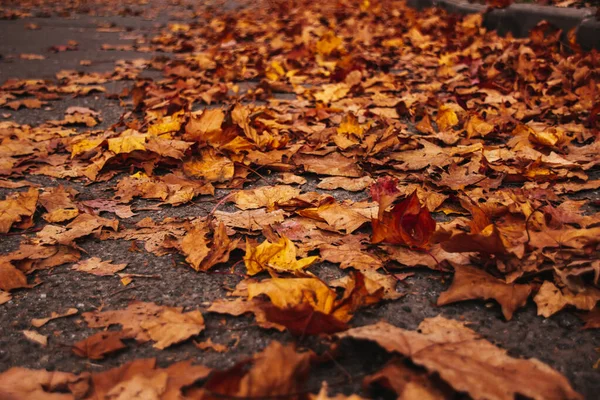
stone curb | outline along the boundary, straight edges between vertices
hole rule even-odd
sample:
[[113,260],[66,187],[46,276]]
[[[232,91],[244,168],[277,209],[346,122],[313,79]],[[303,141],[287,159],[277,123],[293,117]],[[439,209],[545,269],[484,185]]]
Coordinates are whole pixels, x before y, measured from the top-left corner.
[[[503,35],[510,32],[516,37],[526,37],[531,29],[544,20],[561,29],[564,35],[576,26],[577,30],[577,42],[585,49],[600,49],[600,22],[594,17],[595,8],[591,9],[564,8],[558,7],[527,4],[513,4],[503,9],[495,9],[484,14],[484,26],[488,29],[494,30]],[[415,8],[440,7],[450,12],[462,14],[477,13],[485,13],[487,5],[473,4],[463,0],[407,0],[408,4]]]

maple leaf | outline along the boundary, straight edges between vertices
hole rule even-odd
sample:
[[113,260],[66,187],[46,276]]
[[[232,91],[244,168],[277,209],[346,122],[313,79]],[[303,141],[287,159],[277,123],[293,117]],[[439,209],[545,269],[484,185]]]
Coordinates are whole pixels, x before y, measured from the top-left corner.
[[567,305],[573,306],[581,310],[585,310],[589,311],[595,308],[596,304],[600,301],[600,290],[590,287],[579,293],[573,293],[567,288],[563,289],[562,291],[551,282],[545,281],[534,298],[534,300],[537,305],[537,314],[542,315],[547,318],[563,309]]
[[192,115],[188,123],[185,128],[186,132],[190,139],[197,141],[205,141],[211,144],[218,144],[218,142],[213,139],[215,132],[220,132],[225,116],[224,112],[219,109],[213,109],[211,110],[204,110],[200,116]]
[[438,113],[436,118],[436,122],[440,131],[445,131],[450,129],[457,125],[459,121],[456,113],[450,105],[441,105],[438,110]]
[[347,135],[353,135],[361,139],[364,135],[364,128],[359,124],[357,119],[355,115],[351,113],[349,113],[344,116],[340,125],[337,129],[337,133]]
[[106,371],[91,374],[92,386],[90,392],[86,394],[89,398],[100,399],[116,398],[127,399],[141,398],[146,399],[182,399],[184,388],[190,386],[200,379],[204,379],[211,373],[211,369],[201,365],[195,365],[190,361],[182,361],[171,365],[166,368],[156,368],[156,359],[140,359]]
[[506,319],[510,320],[515,310],[525,305],[532,289],[529,285],[513,284],[508,284],[504,281],[496,278],[477,268],[469,266],[454,266],[455,272],[452,284],[448,290],[440,294],[436,305],[441,306],[459,301],[470,300],[479,298],[484,300],[493,298],[501,305],[503,314]]
[[225,225],[221,222],[214,231],[214,236],[211,247],[208,247],[208,243],[206,237],[210,231],[207,223],[201,222],[188,231],[181,241],[181,250],[186,255],[186,259],[196,271],[207,271],[215,265],[221,263],[228,261],[230,252],[236,248],[239,240],[231,240],[227,235]]
[[372,219],[373,235],[371,239],[371,243],[379,243],[384,242],[394,244],[403,244],[412,247],[426,247],[435,229],[436,224],[427,209],[421,206],[415,190],[410,196],[394,206],[390,212],[383,211],[380,205],[380,216],[376,219]]
[[153,303],[134,302],[129,305],[127,309],[121,310],[86,312],[82,315],[90,327],[97,328],[120,324],[123,328],[124,337],[133,337],[139,342],[155,341],[153,347],[163,349],[200,333],[204,328],[204,321],[201,313],[198,310],[182,313],[183,307],[170,307],[160,306]]
[[340,204],[336,202],[327,202],[317,208],[305,208],[307,209],[297,211],[297,214],[310,218],[326,222],[330,227],[337,231],[344,231],[348,234],[353,232],[369,221],[369,218],[345,204]]
[[319,259],[317,256],[313,256],[300,259],[297,259],[297,249],[291,240],[285,237],[281,237],[278,241],[272,243],[266,240],[259,245],[255,247],[247,240],[246,245],[246,253],[244,257],[244,261],[249,275],[255,275],[264,270],[287,271],[295,271],[305,269]]
[[513,400],[518,394],[535,399],[578,399],[582,398],[569,384],[566,378],[547,365],[535,359],[526,360],[509,357],[505,351],[484,340],[475,332],[465,327],[463,323],[439,317],[425,319],[419,326],[419,331],[408,331],[383,322],[346,331],[337,335],[338,337],[374,341],[389,352],[395,352],[410,358],[412,362],[438,374],[444,381],[458,392],[465,392],[475,399]]
[[293,158],[296,165],[302,165],[306,172],[312,172],[317,174],[334,176],[355,177],[357,178],[362,176],[363,172],[354,159],[346,157],[339,153],[335,152],[324,157],[304,154],[296,154]]

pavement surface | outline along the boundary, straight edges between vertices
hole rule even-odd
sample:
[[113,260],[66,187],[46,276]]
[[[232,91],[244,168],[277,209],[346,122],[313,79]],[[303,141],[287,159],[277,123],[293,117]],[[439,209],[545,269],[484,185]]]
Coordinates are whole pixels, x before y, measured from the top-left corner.
[[[24,338],[21,331],[30,328],[30,320],[72,307],[78,308],[80,312],[91,311],[102,305],[107,309],[124,308],[132,299],[157,302],[166,305],[190,307],[203,307],[226,294],[224,287],[234,287],[240,277],[225,274],[229,266],[220,267],[211,273],[198,273],[187,267],[179,255],[155,256],[146,252],[130,252],[130,241],[111,240],[103,241],[89,238],[78,242],[85,252],[121,263],[129,263],[127,272],[159,276],[159,279],[140,279],[124,289],[118,279],[82,274],[69,274],[69,265],[38,273],[43,283],[29,290],[15,292],[11,301],[0,307],[0,372],[14,366],[77,372],[86,370],[97,371],[120,365],[136,358],[157,357],[160,365],[167,365],[177,360],[192,359],[210,367],[224,368],[263,349],[271,340],[294,341],[289,334],[262,330],[254,325],[252,318],[206,315],[207,327],[213,340],[228,345],[238,344],[225,353],[198,350],[191,341],[160,351],[152,348],[150,344],[138,345],[101,361],[91,362],[73,355],[68,346],[95,332],[82,322],[68,318],[52,321],[38,330],[52,338],[47,348],[35,346]],[[548,319],[538,317],[532,300],[507,323],[497,305],[480,301],[464,302],[439,308],[435,306],[436,299],[450,284],[449,275],[416,269],[400,288],[407,295],[397,301],[385,302],[359,311],[351,324],[358,326],[384,319],[399,327],[414,329],[424,318],[439,315],[469,320],[473,329],[514,356],[536,357],[566,375],[576,390],[591,400],[600,393],[600,372],[592,367],[600,357],[598,331],[580,331],[582,323],[572,311],[563,311]],[[103,44],[121,45],[133,44],[136,40],[149,38],[160,27],[168,23],[192,21],[185,6],[172,1],[168,10],[154,15],[101,16],[72,13],[68,16],[41,16],[32,9],[32,16],[0,20],[0,83],[10,78],[55,80],[55,74],[62,70],[111,71],[119,60],[151,59],[156,56],[170,58],[174,54],[131,51],[101,51]],[[48,120],[61,118],[68,106],[79,106],[101,110],[103,122],[93,129],[105,129],[118,121],[122,111],[118,100],[107,98],[107,94],[117,93],[132,85],[131,80],[105,83],[106,92],[56,101],[41,109],[2,110],[3,118],[22,124],[37,125]],[[331,368],[313,374],[315,388],[322,379],[333,383],[346,375],[359,376],[377,371],[390,356],[375,346],[366,345],[344,348],[339,362],[344,369]],[[206,215],[215,205],[214,198],[200,198],[192,204],[155,211],[142,211],[124,224],[132,224],[147,216],[155,218]],[[112,197],[106,182],[87,186],[82,182],[31,176],[30,181],[47,187],[62,185],[79,190],[80,200]],[[8,235],[0,237],[0,253],[7,253],[18,248],[21,235]],[[321,262],[310,270],[319,276],[328,278],[340,275],[339,268]],[[360,378],[336,387],[336,391],[351,393],[360,391]],[[78,50],[55,53],[49,50],[52,46],[67,44],[71,39],[78,42]],[[365,199],[366,194],[350,195],[342,191],[329,192],[339,198]],[[19,57],[22,52],[45,55],[45,60],[26,60]],[[246,187],[273,183],[278,175],[273,174]],[[98,25],[126,28],[119,32],[98,32]],[[316,339],[305,339],[301,346],[316,347],[321,345]],[[160,79],[160,72],[143,72],[150,79]],[[143,200],[134,200],[133,207],[140,208],[149,203]],[[0,188],[2,199],[15,190]],[[90,66],[80,66],[80,60],[90,60]],[[587,198],[598,198],[597,193],[586,193]],[[28,24],[35,24],[40,29],[28,30]],[[305,190],[315,183],[310,181]]]

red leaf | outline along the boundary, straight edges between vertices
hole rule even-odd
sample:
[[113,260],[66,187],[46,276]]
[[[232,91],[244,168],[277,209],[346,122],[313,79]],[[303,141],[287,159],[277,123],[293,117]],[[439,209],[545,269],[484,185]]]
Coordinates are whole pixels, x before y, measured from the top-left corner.
[[436,224],[426,207],[422,207],[415,191],[407,198],[401,202],[395,205],[391,212],[387,212],[380,209],[380,215],[378,219],[372,220],[373,234],[371,241],[374,243],[384,242],[394,244],[403,244],[408,246],[421,248],[427,245],[436,228]]

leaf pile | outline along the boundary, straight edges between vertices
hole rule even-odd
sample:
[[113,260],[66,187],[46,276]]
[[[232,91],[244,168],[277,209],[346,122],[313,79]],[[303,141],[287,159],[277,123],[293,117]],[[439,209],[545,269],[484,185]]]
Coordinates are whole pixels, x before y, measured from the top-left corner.
[[[382,323],[352,329],[353,317],[364,308],[411,294],[397,289],[400,273],[415,267],[454,273],[452,285],[436,299],[439,306],[466,300],[495,300],[507,321],[533,297],[539,314],[548,317],[567,307],[585,311],[586,329],[597,328],[600,268],[600,215],[597,201],[587,201],[600,188],[599,165],[600,89],[596,54],[562,46],[559,32],[542,23],[525,39],[504,38],[482,27],[482,15],[452,16],[436,8],[416,12],[399,1],[345,1],[329,4],[299,0],[292,3],[269,1],[230,11],[197,5],[193,17],[204,22],[169,24],[147,40],[136,41],[135,50],[175,55],[118,62],[113,71],[98,73],[58,72],[55,81],[10,79],[0,86],[0,107],[10,110],[42,108],[61,98],[102,93],[106,82],[129,81],[129,87],[116,97],[123,109],[121,118],[105,129],[101,110],[70,106],[61,118],[33,126],[6,120],[0,123],[0,187],[11,191],[0,203],[0,234],[23,236],[18,249],[0,256],[0,305],[42,281],[36,272],[71,263],[72,275],[118,276],[124,286],[142,275],[123,272],[130,263],[115,263],[101,254],[86,254],[80,246],[87,240],[131,240],[133,251],[175,255],[199,274],[215,272],[243,275],[227,296],[194,309],[136,301],[123,309],[99,309],[81,314],[88,328],[103,329],[72,345],[74,355],[96,360],[126,349],[135,340],[161,350],[210,332],[205,323],[206,316],[252,314],[259,328],[287,331],[301,342],[307,336],[327,335],[373,341],[397,356],[384,369],[364,379],[366,387],[383,385],[402,398],[446,398],[462,392],[476,399],[511,399],[518,395],[536,399],[580,398],[563,376],[538,360],[515,360],[461,323],[437,317],[423,321],[417,333]],[[311,366],[324,362],[321,355],[273,342],[264,352],[221,372],[187,361],[160,368],[153,359],[140,359],[106,372],[74,374],[13,368],[0,375],[0,394],[17,398],[54,398],[61,393],[74,398],[196,398],[285,396],[308,399],[304,384]],[[195,206],[199,202],[210,202],[209,211],[189,217],[161,218],[156,211]],[[73,183],[108,186],[107,196],[90,199],[73,188]],[[330,279],[319,272],[323,262],[339,265],[342,279]],[[144,69],[161,73],[161,80],[143,78]],[[218,348],[208,337],[198,348]],[[312,398],[329,399],[326,388]],[[77,43],[70,43],[64,50],[76,51]]]

